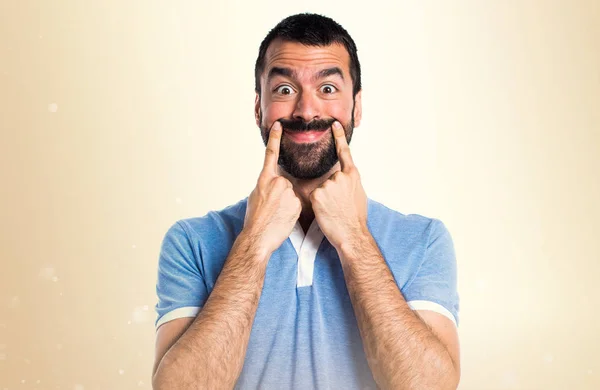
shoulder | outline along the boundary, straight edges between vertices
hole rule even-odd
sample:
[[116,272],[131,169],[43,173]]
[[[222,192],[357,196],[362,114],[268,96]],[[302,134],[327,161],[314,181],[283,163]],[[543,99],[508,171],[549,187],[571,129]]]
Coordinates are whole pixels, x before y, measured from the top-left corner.
[[214,209],[201,216],[185,218],[177,220],[170,228],[184,232],[191,240],[203,238],[203,240],[222,239],[227,236],[235,238],[242,229],[245,215],[247,197],[235,203],[220,209]]
[[382,242],[392,241],[398,243],[400,238],[404,243],[420,243],[424,245],[431,239],[431,235],[440,229],[444,230],[445,226],[441,220],[435,218],[413,213],[406,214],[391,208],[373,199],[369,198],[368,203],[368,226],[372,234]]
[[368,227],[380,250],[393,272],[400,286],[406,286],[413,279],[426,261],[431,265],[432,272],[441,268],[452,270],[454,266],[454,252],[452,240],[448,231],[441,220],[419,214],[404,214],[373,200],[369,200]]

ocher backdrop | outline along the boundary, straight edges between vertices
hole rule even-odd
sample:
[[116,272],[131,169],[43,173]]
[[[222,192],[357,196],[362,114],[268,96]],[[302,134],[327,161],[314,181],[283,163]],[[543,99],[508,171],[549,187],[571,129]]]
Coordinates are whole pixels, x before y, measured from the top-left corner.
[[600,9],[598,1],[402,1],[354,3],[346,1],[261,2],[223,1],[7,1],[0,2],[0,256],[0,389],[149,389],[154,349],[155,285],[159,246],[166,230],[175,221],[225,207],[250,194],[260,170],[265,149],[253,119],[253,67],[261,39],[281,19],[296,12],[311,11],[331,16],[348,29],[356,41],[363,69],[363,120],[350,145],[368,196],[404,213],[417,213],[444,220],[454,239],[458,261],[461,324],[462,390],[525,389],[600,389],[600,316],[598,312],[600,264]]

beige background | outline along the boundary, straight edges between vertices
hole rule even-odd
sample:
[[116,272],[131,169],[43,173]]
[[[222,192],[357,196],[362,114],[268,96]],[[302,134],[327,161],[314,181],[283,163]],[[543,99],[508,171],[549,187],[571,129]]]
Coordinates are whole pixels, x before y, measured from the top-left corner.
[[600,3],[596,1],[397,1],[354,4],[344,1],[263,2],[221,1],[0,1],[0,221],[0,389],[149,389],[154,343],[155,281],[159,247],[166,230],[175,221],[225,207],[250,194],[262,165],[264,146],[253,120],[253,68],[261,39],[283,17],[306,10],[330,15],[348,29],[357,43],[364,74],[364,118],[350,145],[368,196],[404,213],[417,213],[444,220],[453,237],[457,253],[461,302],[461,347],[463,374],[460,389],[600,389],[600,316],[598,312],[600,264]]

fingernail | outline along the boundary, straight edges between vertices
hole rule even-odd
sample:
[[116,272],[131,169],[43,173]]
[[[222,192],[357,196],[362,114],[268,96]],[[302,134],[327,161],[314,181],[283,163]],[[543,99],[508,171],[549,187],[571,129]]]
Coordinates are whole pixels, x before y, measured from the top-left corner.
[[281,125],[279,121],[276,121],[271,129],[276,131],[281,130]]
[[333,124],[333,126],[337,129],[339,129],[341,126],[339,122],[337,121],[336,120]]

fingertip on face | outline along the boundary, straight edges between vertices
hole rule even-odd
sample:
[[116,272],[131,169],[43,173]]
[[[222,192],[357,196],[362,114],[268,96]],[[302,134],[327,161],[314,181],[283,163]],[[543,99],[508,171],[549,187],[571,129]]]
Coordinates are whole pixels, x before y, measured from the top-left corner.
[[340,121],[336,120],[332,123],[332,131],[334,134],[335,135],[339,136],[341,131],[345,133],[345,130]]

